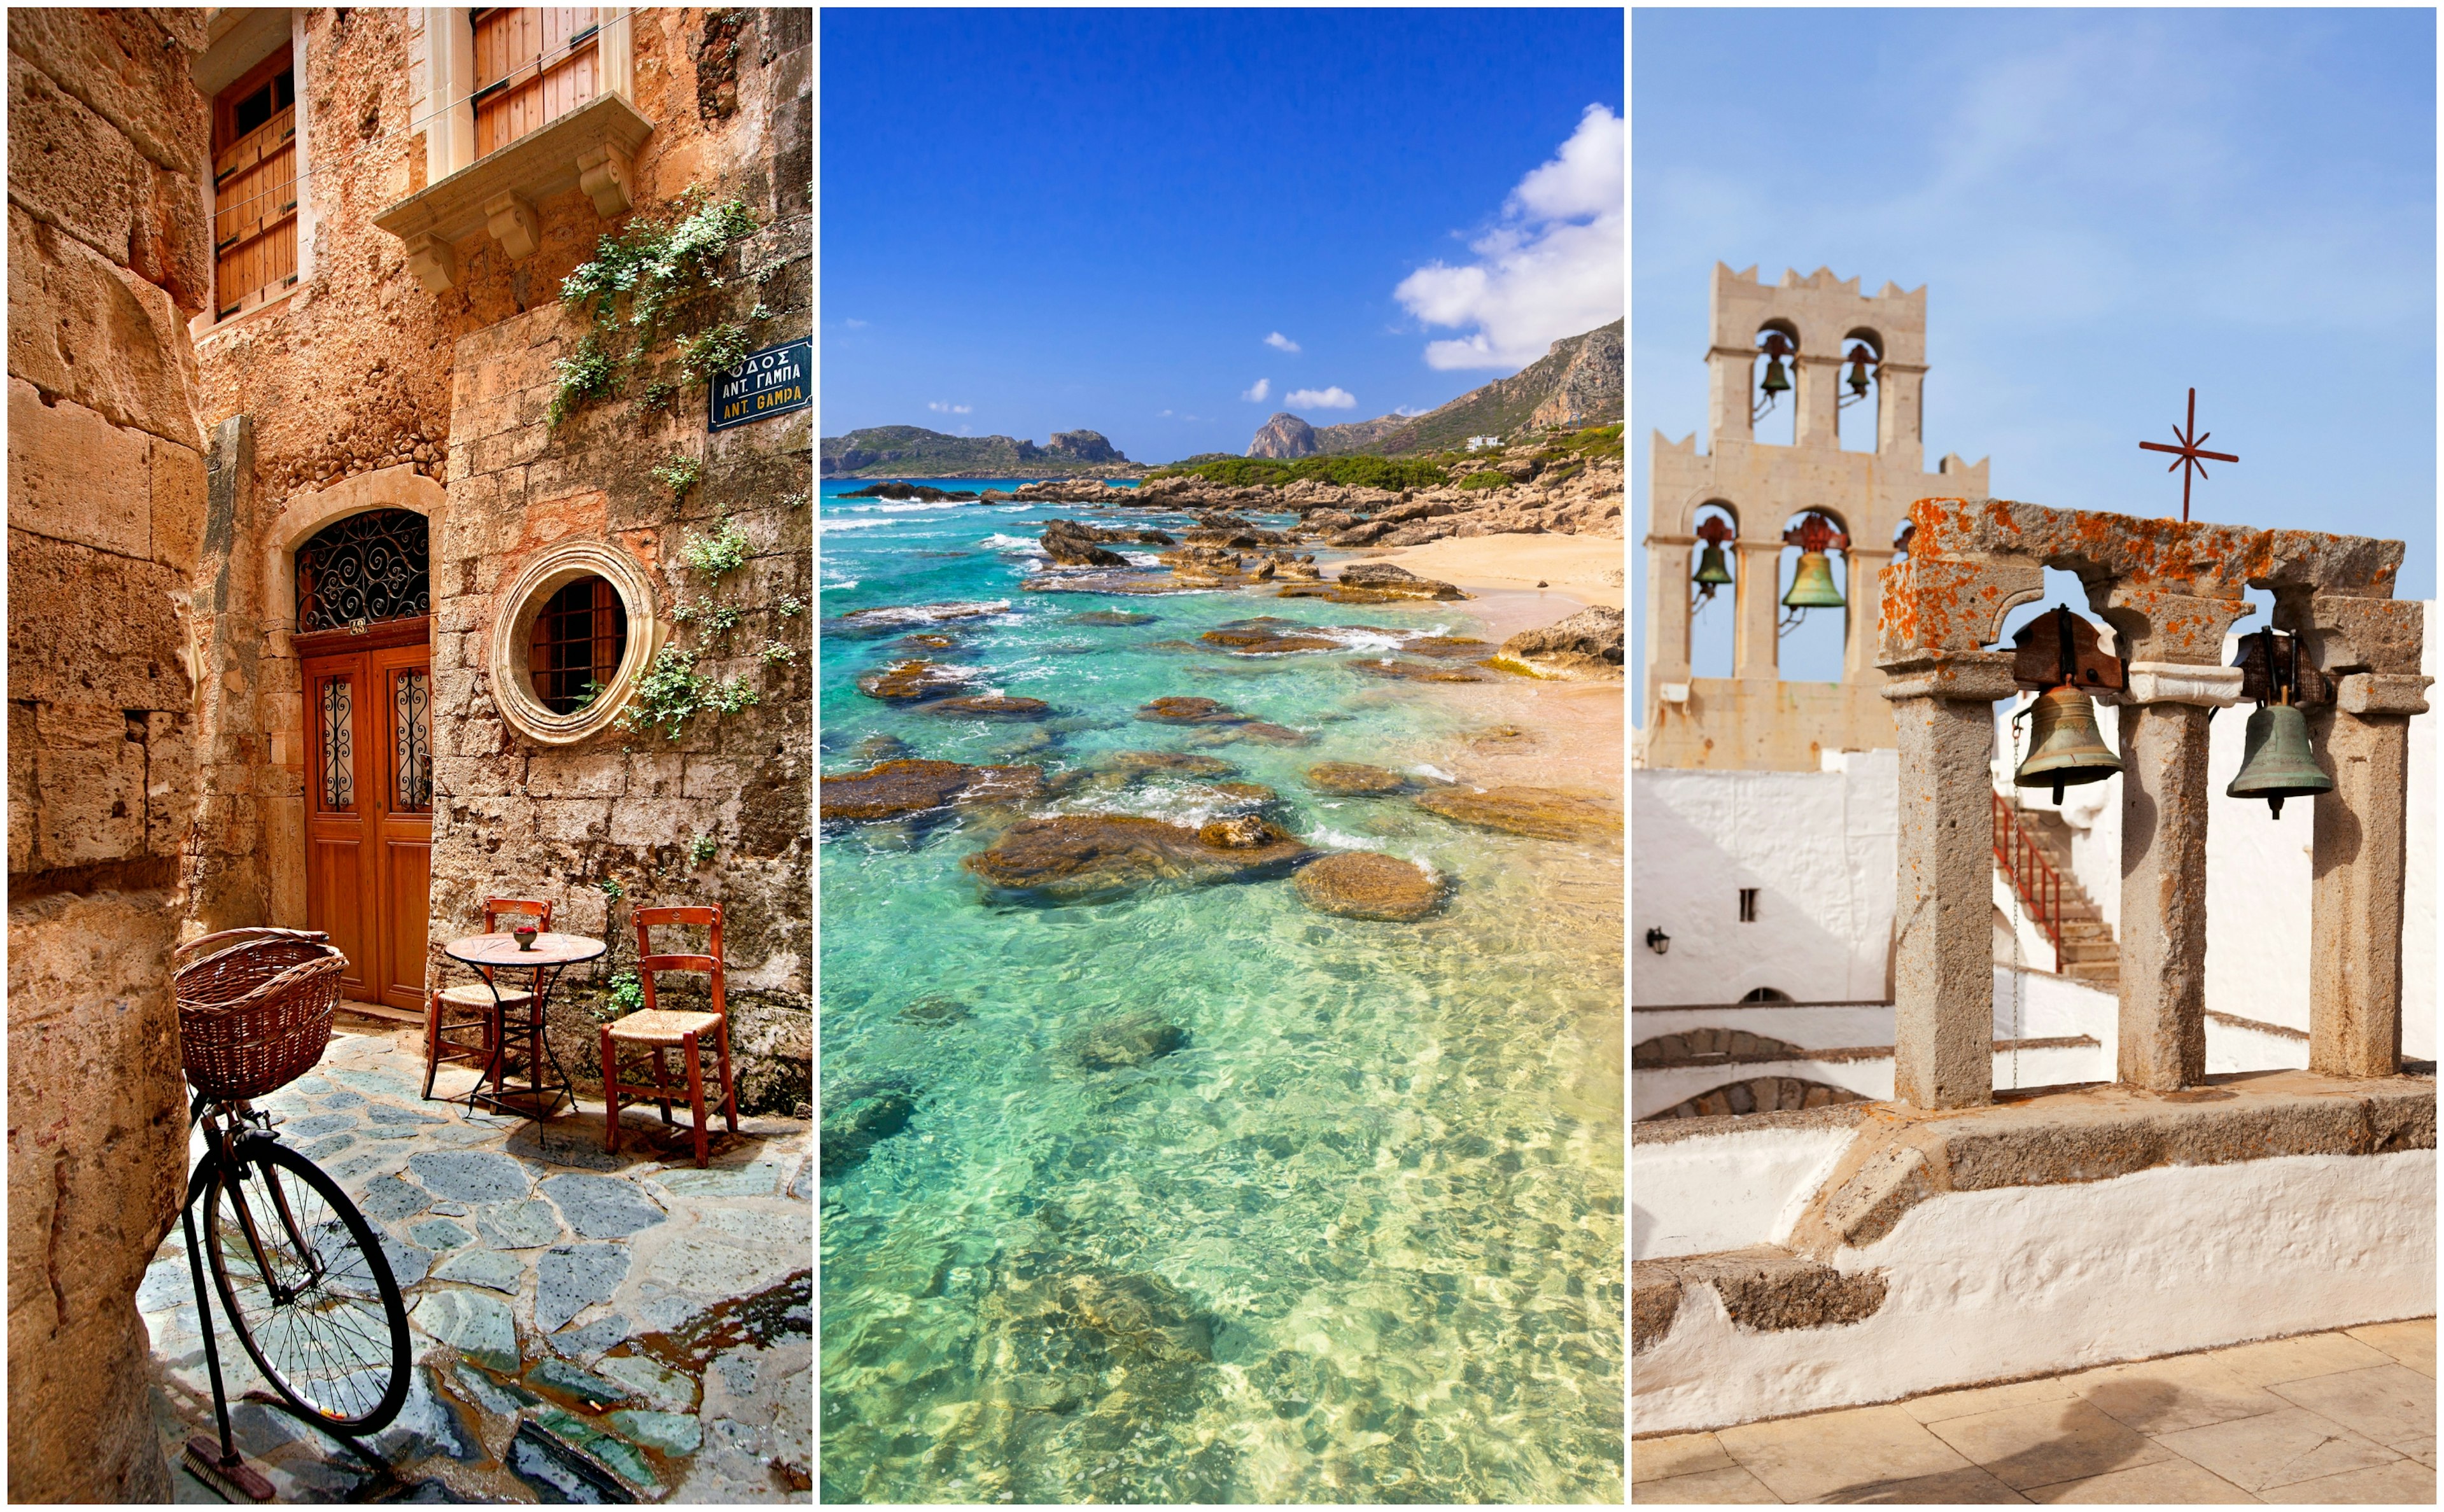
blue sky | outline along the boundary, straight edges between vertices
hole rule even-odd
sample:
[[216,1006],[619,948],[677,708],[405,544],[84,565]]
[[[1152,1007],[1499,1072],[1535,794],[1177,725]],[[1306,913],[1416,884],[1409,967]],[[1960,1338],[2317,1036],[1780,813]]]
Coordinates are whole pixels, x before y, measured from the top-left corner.
[[1097,429],[1138,461],[1244,449],[1265,418],[1284,408],[1322,425],[1433,407],[1539,357],[1550,341],[1620,318],[1624,18],[1615,9],[916,10],[827,9],[822,16],[822,434],[891,422],[1044,440],[1052,430]]
[[[1994,494],[2060,507],[2177,516],[2181,480],[2138,441],[2167,441],[2194,384],[2208,448],[2240,455],[2195,486],[2193,518],[2391,537],[2408,544],[2400,597],[2435,596],[2435,20],[2434,10],[1639,10],[1633,23],[1631,403],[1633,539],[1644,533],[1647,433],[1703,432],[1709,272],[1716,259],[1773,281],[1788,267],[1930,290],[1925,456],[1990,457]],[[1785,642],[1787,675],[1837,676],[1838,640],[1809,624]],[[1730,615],[1718,605],[1699,641],[1700,675],[1728,673]]]

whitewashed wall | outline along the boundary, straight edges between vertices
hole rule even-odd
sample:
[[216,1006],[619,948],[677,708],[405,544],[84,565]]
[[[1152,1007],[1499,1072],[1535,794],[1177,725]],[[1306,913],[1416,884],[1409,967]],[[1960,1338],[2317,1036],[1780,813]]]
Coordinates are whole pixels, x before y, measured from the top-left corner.
[[[1632,1002],[1640,1005],[1735,1002],[1756,986],[1772,987],[1801,1001],[1884,1001],[1897,867],[1898,751],[1828,755],[1828,770],[1811,773],[1638,769],[1632,773]],[[1760,889],[1757,921],[1738,922],[1737,893],[1744,886]],[[1657,956],[1643,943],[1648,931],[1657,926],[1672,937],[1667,954]]]

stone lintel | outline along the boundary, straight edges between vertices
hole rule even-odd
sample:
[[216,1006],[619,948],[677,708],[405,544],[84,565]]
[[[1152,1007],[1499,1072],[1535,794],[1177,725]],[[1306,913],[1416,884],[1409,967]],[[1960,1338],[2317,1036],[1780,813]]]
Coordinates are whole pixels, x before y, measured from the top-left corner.
[[1898,664],[1927,655],[1973,655],[2000,637],[2002,618],[2016,605],[2043,596],[2043,563],[2012,559],[1967,560],[1933,554],[1915,537],[1908,559],[1883,570],[1879,580],[1879,603],[1878,664],[1889,672]]
[[1842,1246],[1866,1246],[1884,1237],[1911,1207],[1947,1192],[2100,1181],[2162,1166],[2205,1166],[2295,1155],[2353,1155],[2387,1153],[2435,1147],[2435,1083],[2433,1075],[2358,1079],[2292,1070],[2209,1076],[2192,1091],[2157,1094],[2114,1083],[2016,1096],[1990,1106],[1928,1113],[1894,1104],[1873,1105],[1859,1135],[1809,1204],[1789,1240],[1794,1252],[1829,1261]]
[[2127,669],[2129,687],[2117,701],[2128,704],[2175,703],[2214,708],[2230,707],[2239,701],[2244,673],[2241,668],[2193,665],[2184,663],[2145,661],[2130,663]]
[[2415,676],[2419,671],[2423,638],[2423,612],[2418,601],[2319,595],[2307,599],[2305,623],[2278,604],[2277,627],[2301,631],[2304,654],[2323,672],[2338,676],[2361,671]]
[[2337,706],[2344,713],[2359,715],[2414,715],[2429,711],[2424,691],[2435,679],[2426,676],[2385,673],[2353,673],[2339,679]]
[[1927,697],[1989,703],[2011,696],[2016,690],[2011,673],[2011,657],[2007,654],[1981,652],[1918,652],[1882,658],[1878,664],[1890,679],[1879,691],[1884,698],[1895,701]]
[[2253,613],[2253,606],[2241,598],[2200,597],[2141,581],[2120,581],[2111,584],[2100,614],[2114,630],[2120,654],[2133,661],[2213,667],[2220,665],[2225,638],[2232,624]]
[[1713,1286],[1735,1326],[1751,1333],[1828,1327],[1860,1321],[1878,1313],[1886,1299],[1889,1286],[1881,1270],[1845,1273],[1774,1245],[1712,1254],[1637,1263],[1633,1266],[1633,1354],[1667,1335],[1687,1288]]
[[2239,599],[2248,586],[2308,589],[2322,594],[2389,600],[2405,547],[2400,542],[2295,530],[2277,530],[2081,510],[2058,509],[2012,500],[1953,498],[1921,499],[1912,507],[1913,552],[1953,558],[2006,556],[2075,572],[2090,581],[2109,577],[2205,598]]

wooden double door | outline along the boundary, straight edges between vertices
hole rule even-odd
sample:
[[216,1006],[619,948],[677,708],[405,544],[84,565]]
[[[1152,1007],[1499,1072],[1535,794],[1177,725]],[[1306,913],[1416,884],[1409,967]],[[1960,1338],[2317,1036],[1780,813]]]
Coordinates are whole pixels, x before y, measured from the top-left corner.
[[428,619],[380,622],[361,635],[331,631],[297,636],[306,719],[306,861],[309,928],[326,931],[351,963],[343,977],[343,997],[421,1013],[423,1009],[432,821],[431,679]]

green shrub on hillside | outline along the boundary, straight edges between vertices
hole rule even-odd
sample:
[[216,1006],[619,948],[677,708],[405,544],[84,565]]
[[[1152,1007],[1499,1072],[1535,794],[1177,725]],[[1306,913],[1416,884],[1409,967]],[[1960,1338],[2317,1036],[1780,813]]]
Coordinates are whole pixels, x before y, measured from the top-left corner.
[[1472,474],[1461,481],[1459,487],[1466,490],[1486,490],[1509,487],[1512,480],[1506,474],[1498,471],[1487,470]]
[[1335,486],[1372,488],[1395,491],[1441,486],[1445,480],[1444,469],[1418,459],[1393,459],[1370,455],[1349,454],[1287,459],[1239,457],[1192,458],[1153,472],[1150,477],[1194,476],[1228,487],[1281,487],[1313,478]]

